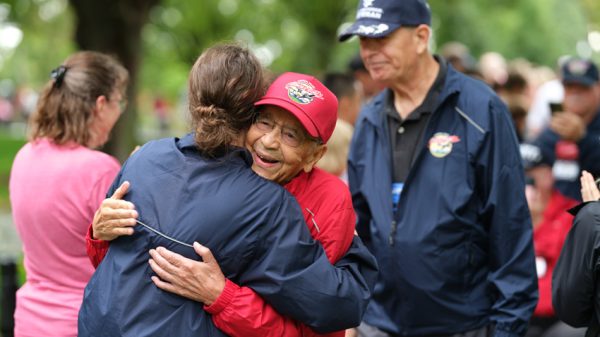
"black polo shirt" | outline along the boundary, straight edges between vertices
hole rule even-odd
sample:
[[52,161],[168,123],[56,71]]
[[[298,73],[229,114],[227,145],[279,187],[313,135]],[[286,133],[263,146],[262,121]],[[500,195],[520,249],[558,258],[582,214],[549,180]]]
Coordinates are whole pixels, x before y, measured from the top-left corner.
[[404,182],[406,179],[418,153],[417,148],[421,143],[424,132],[430,118],[433,112],[438,106],[438,98],[443,88],[447,70],[446,60],[437,56],[434,56],[440,66],[439,71],[435,80],[424,100],[420,106],[410,113],[406,119],[402,120],[394,105],[394,97],[393,92],[389,95],[385,107],[388,125],[392,155],[392,182]]

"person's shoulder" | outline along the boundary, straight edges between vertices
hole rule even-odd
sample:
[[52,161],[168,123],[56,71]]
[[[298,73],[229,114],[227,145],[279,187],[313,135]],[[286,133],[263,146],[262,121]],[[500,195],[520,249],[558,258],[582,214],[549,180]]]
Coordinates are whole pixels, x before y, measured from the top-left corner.
[[456,87],[462,93],[470,95],[475,95],[485,97],[497,97],[497,96],[489,85],[478,79],[468,76],[457,71],[453,69],[449,69],[447,74],[448,78],[447,81],[449,86]]
[[363,105],[355,123],[355,130],[362,128],[365,124],[365,121],[370,121],[370,124],[377,124],[381,119],[377,116],[380,116],[383,112],[385,107],[387,95],[389,95],[389,89],[384,89],[378,94],[369,101],[363,104]]
[[129,158],[127,158],[127,165],[151,165],[152,163],[161,162],[167,164],[166,166],[170,166],[170,164],[175,164],[178,160],[183,158],[183,156],[177,147],[177,142],[178,138],[174,137],[164,138],[149,141],[140,146],[137,150],[130,154]]
[[290,193],[280,185],[270,180],[264,178],[258,175],[250,169],[246,171],[245,179],[246,179],[251,190],[255,191],[259,191],[258,196],[260,198],[263,200],[270,200],[275,199],[288,198],[292,197]]
[[[587,238],[597,240],[600,236],[600,201],[594,201],[592,202],[583,203],[575,207],[575,218],[573,222],[572,232],[578,237]],[[573,208],[569,211],[573,214]]]
[[390,90],[388,89],[384,89],[367,102],[363,104],[362,108],[361,109],[363,113],[367,112],[368,113],[376,112],[382,109],[385,105],[387,96],[389,95]]
[[346,200],[350,200],[350,194],[348,186],[338,177],[317,167],[315,167],[311,172],[309,181],[311,193],[317,193],[322,196],[325,196],[329,200],[337,200],[341,201]]
[[175,149],[178,138],[174,137],[167,138],[163,138],[149,141],[143,144],[138,151],[133,154],[139,153],[148,152],[154,152],[171,151]]
[[119,168],[120,164],[118,160],[111,155],[95,149],[91,149],[86,147],[78,146],[73,148],[70,161],[73,166],[79,166],[87,169],[96,170],[104,167],[115,168]]
[[338,189],[346,190],[348,189],[346,184],[338,177],[318,167],[314,167],[311,173],[311,183],[322,188],[340,190]]
[[[577,213],[576,217],[578,218],[582,218],[592,220],[596,220],[592,222],[597,222],[597,224],[600,225],[600,201],[595,201],[593,202],[589,202],[583,205],[579,211]],[[600,230],[600,226],[599,225],[599,230]]]

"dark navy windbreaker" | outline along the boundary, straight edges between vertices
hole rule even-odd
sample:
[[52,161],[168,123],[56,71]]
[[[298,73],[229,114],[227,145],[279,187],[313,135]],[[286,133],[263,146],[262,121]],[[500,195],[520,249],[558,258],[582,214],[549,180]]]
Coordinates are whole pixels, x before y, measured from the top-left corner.
[[251,287],[278,311],[322,331],[333,331],[357,325],[360,321],[370,295],[369,288],[376,276],[376,263],[359,239],[355,239],[347,255],[333,268],[319,244],[312,239],[295,199],[281,187],[258,176],[250,170],[251,158],[245,150],[237,149],[216,160],[207,160],[196,151],[192,134],[180,139],[165,139],[148,143],[126,162],[108,194],[126,180],[131,181],[131,188],[125,198],[136,205],[140,221],[150,227],[136,226],[134,235],[122,237],[112,241],[108,253],[86,287],[78,322],[79,336],[178,336],[225,336],[214,325],[201,304],[164,291],[156,287],[150,279],[153,273],[148,263],[149,249],[162,246],[193,259],[199,259],[193,249],[177,242],[190,244],[197,241],[211,249],[227,278],[238,284]]
[[515,336],[523,334],[537,301],[537,288],[530,216],[524,195],[524,177],[515,134],[507,109],[486,86],[457,72],[449,65],[445,84],[417,151],[417,155],[400,196],[397,213],[393,212],[392,195],[391,151],[384,105],[390,92],[386,90],[363,110],[357,122],[349,156],[349,183],[358,217],[357,231],[378,260],[380,276],[364,321],[394,334],[409,336],[447,334],[469,331],[490,324],[496,324],[495,336]]

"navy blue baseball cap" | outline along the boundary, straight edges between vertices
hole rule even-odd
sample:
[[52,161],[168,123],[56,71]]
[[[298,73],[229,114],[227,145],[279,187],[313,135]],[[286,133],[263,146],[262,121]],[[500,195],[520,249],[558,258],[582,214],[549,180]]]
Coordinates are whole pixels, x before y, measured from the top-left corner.
[[375,38],[384,37],[402,26],[417,26],[421,24],[431,25],[431,13],[430,8],[426,0],[359,0],[355,22],[338,36],[339,41],[344,41],[354,35]]
[[564,62],[561,68],[561,79],[564,84],[578,84],[586,86],[591,86],[596,85],[599,81],[599,71],[595,64],[589,60],[578,58],[571,58]]

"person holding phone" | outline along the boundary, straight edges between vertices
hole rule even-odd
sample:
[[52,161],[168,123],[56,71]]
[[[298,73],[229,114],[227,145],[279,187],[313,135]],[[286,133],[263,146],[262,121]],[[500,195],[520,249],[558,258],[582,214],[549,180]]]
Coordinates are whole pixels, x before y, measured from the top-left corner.
[[[583,169],[595,175],[600,175],[600,153],[596,144],[600,136],[600,89],[599,74],[597,66],[589,60],[577,58],[569,58],[561,68],[561,78],[565,91],[563,105],[550,105],[553,113],[549,126],[532,142],[520,147],[526,168],[546,167],[547,171],[551,169],[554,180],[554,188],[565,196],[577,200],[581,200],[580,193],[581,186],[578,177]],[[536,185],[540,183],[540,179],[536,179]]]
[[555,114],[556,113],[564,110],[562,103],[556,102],[549,102],[549,107],[552,115],[554,116]]

